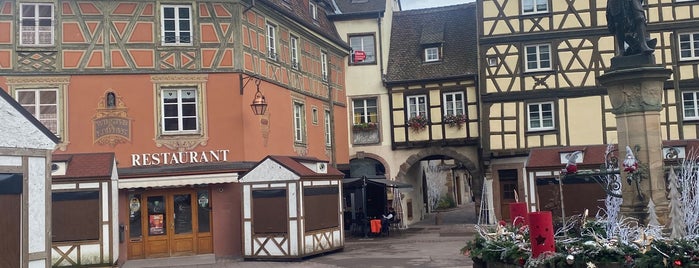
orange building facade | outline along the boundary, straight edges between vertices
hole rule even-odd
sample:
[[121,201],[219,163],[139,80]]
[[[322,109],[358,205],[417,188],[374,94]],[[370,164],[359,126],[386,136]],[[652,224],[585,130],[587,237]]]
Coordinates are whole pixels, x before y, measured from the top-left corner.
[[[136,259],[212,253],[217,256],[238,256],[242,255],[240,177],[267,155],[310,156],[335,164],[348,164],[347,114],[343,62],[349,49],[325,17],[321,4],[309,6],[308,1],[176,1],[167,4],[156,1],[49,1],[33,2],[0,0],[0,86],[61,139],[54,154],[115,152],[118,171],[118,222],[121,232],[118,259],[102,261],[113,263]],[[263,115],[253,115],[250,105],[259,89],[269,106]]]

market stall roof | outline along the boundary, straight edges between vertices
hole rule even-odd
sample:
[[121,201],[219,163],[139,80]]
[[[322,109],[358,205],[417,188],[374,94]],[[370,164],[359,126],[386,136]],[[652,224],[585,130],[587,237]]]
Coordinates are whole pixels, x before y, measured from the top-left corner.
[[[411,189],[414,187],[410,184],[401,182],[387,179],[382,175],[374,175],[372,176],[366,176],[367,181],[379,184],[383,184],[387,187],[402,189]],[[343,184],[348,185],[355,184],[359,184],[363,178],[347,178],[343,179]]]

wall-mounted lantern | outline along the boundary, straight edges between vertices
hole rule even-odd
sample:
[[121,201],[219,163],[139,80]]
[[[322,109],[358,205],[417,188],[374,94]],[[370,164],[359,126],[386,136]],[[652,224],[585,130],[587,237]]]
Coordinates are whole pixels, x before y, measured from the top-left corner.
[[255,115],[263,115],[266,111],[267,107],[267,103],[264,95],[260,91],[260,86],[261,80],[255,75],[251,76],[243,77],[243,74],[240,74],[240,81],[241,85],[240,92],[242,96],[243,90],[250,80],[254,81],[256,87],[256,91],[255,96],[251,105],[252,110]]

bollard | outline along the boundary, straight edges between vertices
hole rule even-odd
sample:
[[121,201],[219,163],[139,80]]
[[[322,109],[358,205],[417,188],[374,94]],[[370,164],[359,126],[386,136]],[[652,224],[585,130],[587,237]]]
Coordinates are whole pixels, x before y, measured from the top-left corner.
[[435,225],[440,225],[442,222],[442,217],[440,212],[437,212],[435,216]]

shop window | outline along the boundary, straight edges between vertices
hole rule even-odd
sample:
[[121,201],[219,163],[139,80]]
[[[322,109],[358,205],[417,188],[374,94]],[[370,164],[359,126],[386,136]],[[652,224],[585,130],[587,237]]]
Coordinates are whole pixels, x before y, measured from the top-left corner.
[[99,191],[77,191],[73,192],[56,192],[52,194],[52,242],[76,241],[93,240],[99,240],[100,236],[100,212]]
[[310,231],[336,227],[339,226],[339,204],[338,198],[339,192],[337,187],[316,187],[312,188],[304,188],[304,205],[305,227],[305,231]]
[[286,189],[276,189],[274,190],[256,190],[252,192],[253,204],[253,230],[255,234],[266,233],[288,233],[288,214],[286,210],[288,206],[286,195]]

